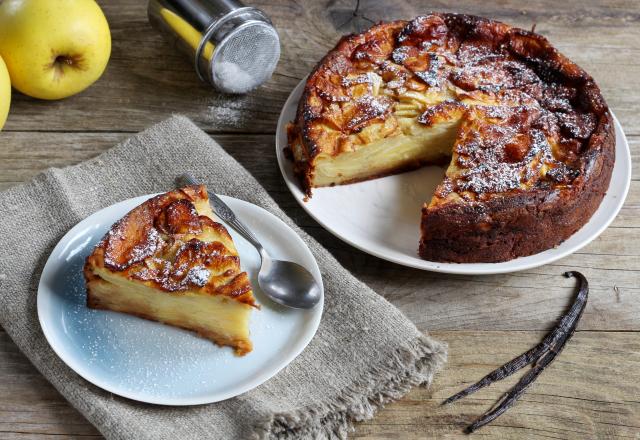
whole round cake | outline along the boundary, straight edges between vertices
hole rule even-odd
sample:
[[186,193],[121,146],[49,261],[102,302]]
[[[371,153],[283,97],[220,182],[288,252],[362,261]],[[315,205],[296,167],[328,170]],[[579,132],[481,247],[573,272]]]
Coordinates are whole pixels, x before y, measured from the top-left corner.
[[608,187],[615,159],[615,134],[612,116],[593,78],[557,50],[541,35],[489,19],[459,14],[435,13],[410,20],[378,24],[360,34],[346,36],[322,59],[308,78],[294,121],[288,127],[288,152],[294,163],[295,172],[309,198],[313,188],[359,182],[434,164],[448,165],[445,176],[423,208],[418,254],[426,260],[456,262],[499,262],[544,251],[561,243],[585,224],[598,207]]

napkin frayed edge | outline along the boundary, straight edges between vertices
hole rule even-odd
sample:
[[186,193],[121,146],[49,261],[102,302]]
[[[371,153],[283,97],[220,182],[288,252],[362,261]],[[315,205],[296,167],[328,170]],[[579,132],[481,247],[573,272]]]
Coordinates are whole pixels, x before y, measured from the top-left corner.
[[353,431],[355,422],[372,419],[378,410],[388,403],[400,399],[410,391],[412,387],[420,385],[430,386],[436,373],[442,369],[447,359],[447,344],[434,340],[424,334],[395,350],[366,372],[357,382],[346,388],[331,402],[327,402],[285,413],[278,413],[256,425],[254,429],[254,440],[288,440],[296,438],[335,439],[345,439],[349,431]]

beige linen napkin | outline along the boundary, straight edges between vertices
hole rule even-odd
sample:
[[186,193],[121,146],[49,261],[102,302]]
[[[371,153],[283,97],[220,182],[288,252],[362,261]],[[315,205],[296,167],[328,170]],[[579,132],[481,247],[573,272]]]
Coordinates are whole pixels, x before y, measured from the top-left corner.
[[[397,309],[347,272],[327,251],[292,222],[251,175],[218,145],[186,118],[173,117],[139,134],[92,160],[65,169],[50,169],[30,182],[0,193],[0,323],[23,352],[57,390],[109,439],[153,439],[344,438],[353,422],[373,417],[375,410],[387,401],[400,398],[414,385],[429,384],[446,359],[446,346],[424,335]],[[85,381],[65,365],[49,347],[41,331],[36,312],[36,292],[41,270],[55,244],[75,224],[93,212],[130,197],[173,189],[175,175],[188,170],[214,191],[248,201],[264,208],[279,217],[296,231],[311,249],[321,268],[325,289],[325,308],[321,324],[315,338],[300,356],[274,378],[248,393],[220,403],[190,407],[164,407],[140,403],[113,395]]]

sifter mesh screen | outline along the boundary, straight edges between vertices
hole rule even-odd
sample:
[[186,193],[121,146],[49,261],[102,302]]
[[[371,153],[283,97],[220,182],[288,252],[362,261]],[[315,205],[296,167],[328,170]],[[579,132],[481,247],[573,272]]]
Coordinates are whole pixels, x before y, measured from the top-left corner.
[[277,32],[266,23],[256,22],[238,28],[226,37],[218,46],[215,51],[215,55],[212,61],[212,77],[214,85],[221,91],[229,93],[244,93],[258,86],[268,80],[276,67],[280,54],[280,45]]

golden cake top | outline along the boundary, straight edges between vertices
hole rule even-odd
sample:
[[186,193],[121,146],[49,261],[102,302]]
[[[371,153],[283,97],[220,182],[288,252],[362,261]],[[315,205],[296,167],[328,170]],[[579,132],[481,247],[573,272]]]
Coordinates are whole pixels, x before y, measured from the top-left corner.
[[561,54],[542,36],[495,21],[466,15],[435,13],[410,20],[379,24],[360,34],[345,36],[318,65],[309,78],[299,106],[295,123],[289,128],[289,146],[298,166],[312,167],[315,159],[321,156],[334,156],[363,148],[377,140],[409,132],[416,125],[427,127],[452,119],[462,119],[464,125],[458,134],[450,175],[437,196],[454,192],[468,198],[510,190],[568,185],[584,171],[585,163],[582,159],[591,136],[607,111],[607,107],[593,79],[579,67]]
[[239,257],[230,235],[223,225],[214,221],[205,186],[190,186],[153,197],[135,208],[113,225],[96,247],[86,263],[85,274],[91,276],[92,269],[103,268],[125,277],[138,280],[163,291],[172,292],[195,290],[203,294],[224,295],[255,306],[250,283],[246,273],[241,271]]

